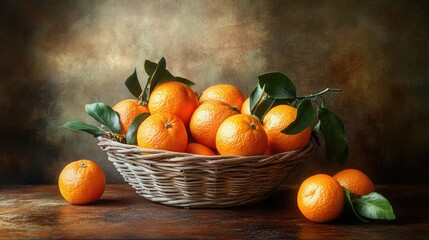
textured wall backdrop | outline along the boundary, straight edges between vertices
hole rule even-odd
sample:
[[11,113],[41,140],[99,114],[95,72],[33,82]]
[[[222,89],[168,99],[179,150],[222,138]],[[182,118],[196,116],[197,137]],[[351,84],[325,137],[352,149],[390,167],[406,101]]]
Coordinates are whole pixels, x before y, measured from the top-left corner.
[[327,97],[330,108],[343,119],[349,139],[350,161],[342,166],[324,159],[323,149],[302,164],[288,181],[295,183],[312,174],[322,172],[331,174],[345,167],[359,168],[367,172],[376,183],[428,183],[429,107],[429,27],[429,6],[423,1],[334,1],[249,1],[158,0],[154,1],[1,1],[0,6],[0,48],[1,52],[0,85],[0,184],[30,184],[55,183],[60,170],[69,162],[82,158],[93,159],[104,167],[109,183],[123,181],[97,145],[97,140],[87,134],[71,132],[60,127],[67,120],[93,121],[84,113],[84,104],[100,100],[110,105],[130,96],[122,82],[136,69],[143,80],[143,63],[145,59],[156,61],[164,56],[172,73],[196,81],[195,89],[198,93],[211,84],[228,82],[239,86],[247,96],[255,84],[259,74],[270,71],[284,71],[295,83],[300,95],[322,90],[326,87],[342,88],[343,92]]

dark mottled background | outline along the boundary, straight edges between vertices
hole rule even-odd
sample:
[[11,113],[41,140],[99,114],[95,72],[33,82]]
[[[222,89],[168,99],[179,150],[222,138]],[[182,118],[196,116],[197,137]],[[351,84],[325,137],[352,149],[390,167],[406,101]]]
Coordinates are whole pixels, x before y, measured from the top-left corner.
[[246,95],[250,93],[259,74],[270,71],[284,71],[295,83],[300,95],[322,90],[326,87],[342,88],[344,92],[327,97],[330,108],[342,118],[346,126],[350,147],[350,161],[344,166],[324,159],[323,149],[303,163],[287,181],[296,183],[313,174],[321,172],[332,174],[346,166],[364,170],[377,184],[429,183],[428,170],[429,150],[429,66],[429,8],[426,1],[385,1],[381,0],[345,1],[246,1],[159,0],[153,1],[0,1],[0,110],[0,184],[32,184],[55,183],[60,170],[69,162],[82,158],[92,159],[101,164],[110,182],[122,182],[122,179],[98,147],[96,139],[87,134],[71,132],[60,127],[67,120],[93,121],[84,113],[84,104],[100,100],[110,105],[130,96],[122,82],[136,69],[140,75],[144,75],[142,63],[146,58],[155,61],[165,55],[167,66],[175,74],[196,81],[195,91],[200,92],[209,85],[226,82],[239,86]]

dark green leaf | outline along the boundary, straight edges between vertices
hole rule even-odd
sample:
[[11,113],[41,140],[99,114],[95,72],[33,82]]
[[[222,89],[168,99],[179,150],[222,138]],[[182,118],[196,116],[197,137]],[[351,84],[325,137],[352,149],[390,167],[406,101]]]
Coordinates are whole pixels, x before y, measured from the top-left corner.
[[131,94],[137,98],[139,98],[142,92],[142,88],[141,87],[138,79],[136,69],[133,74],[127,78],[127,79],[125,82],[126,87],[127,87]]
[[358,214],[355,209],[353,203],[354,205],[354,203],[351,196],[352,195],[351,191],[345,188],[343,188],[343,190],[345,198],[346,206],[346,210],[347,210],[353,213],[355,217],[359,220],[363,222],[368,223],[369,221]]
[[269,97],[262,100],[262,101],[257,107],[254,114],[253,115],[257,116],[262,122],[266,114],[272,107],[272,106],[276,100],[277,99],[271,98],[273,97]]
[[149,94],[152,93],[156,86],[160,83],[167,80],[165,80],[165,79],[171,76],[172,78],[173,76],[168,72],[167,74],[166,67],[166,62],[164,57],[162,57],[160,61],[159,61],[155,70],[151,76],[149,80]]
[[146,112],[140,114],[135,118],[130,126],[126,135],[126,142],[129,144],[137,144],[136,136],[138,128],[143,121],[150,115],[150,114]]
[[264,91],[264,87],[261,87],[258,83],[257,85],[250,95],[250,101],[249,105],[251,114],[255,114],[257,104],[262,100],[263,95]]
[[365,217],[371,219],[378,219],[393,220],[396,218],[391,205],[387,199],[380,194],[374,192],[367,195],[361,197],[354,200],[354,207],[356,210],[356,212]]
[[148,60],[145,60],[144,66],[145,72],[149,75],[147,76],[152,76],[156,69],[157,65],[157,64]]
[[265,84],[265,92],[270,96],[277,99],[295,99],[296,97],[296,91],[295,87],[293,83],[287,76],[282,73],[276,72],[271,72],[273,73],[268,73],[258,76],[260,86],[264,86]]
[[326,156],[329,159],[336,159],[340,162],[343,163],[347,160],[348,156],[348,146],[343,123],[342,122],[339,117],[327,109],[319,106],[318,109],[318,115],[320,122],[320,128],[325,140]]
[[122,133],[118,114],[109,106],[103,103],[99,102],[95,103],[85,105],[85,111],[98,122],[103,125],[110,129],[113,133],[117,133],[121,134]]
[[297,134],[299,133],[312,124],[316,118],[316,113],[311,103],[311,100],[307,99],[303,99],[299,104],[297,110],[297,115],[295,120],[287,127],[283,130],[282,129],[282,133],[289,134]]
[[108,134],[109,133],[100,128],[86,123],[81,121],[68,121],[62,126],[64,127],[71,130],[77,131],[81,131],[86,132],[93,135],[95,137],[96,137]]
[[190,86],[190,87],[195,85],[195,83],[187,79],[180,77],[173,77],[173,81],[181,82],[182,83],[188,86]]

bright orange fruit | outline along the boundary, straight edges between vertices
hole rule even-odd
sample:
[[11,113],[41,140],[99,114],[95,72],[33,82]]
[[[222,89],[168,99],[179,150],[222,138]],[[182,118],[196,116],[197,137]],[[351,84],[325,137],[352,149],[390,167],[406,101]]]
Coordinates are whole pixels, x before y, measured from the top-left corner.
[[216,134],[219,127],[228,117],[235,115],[240,113],[236,109],[223,102],[214,100],[208,100],[201,104],[194,112],[191,118],[189,126],[190,131],[194,139],[198,142],[210,148],[215,149],[216,147]]
[[149,112],[147,106],[140,104],[139,100],[133,99],[125,99],[115,104],[112,108],[114,110],[118,113],[120,119],[120,123],[122,131],[122,133],[126,134],[130,125],[131,125],[135,118],[140,114],[145,112]]
[[58,184],[61,195],[71,204],[88,204],[94,202],[100,198],[103,194],[105,189],[106,182],[104,173],[97,163],[89,160],[82,159],[77,161],[72,162],[65,166],[61,172],[58,179]]
[[298,149],[306,146],[309,142],[311,135],[311,129],[312,128],[308,127],[301,132],[297,134],[291,135],[280,132],[287,127],[291,123],[295,120],[297,113],[297,109],[291,106],[287,105],[278,105],[269,110],[265,116],[263,120],[263,125],[268,137],[268,145],[272,152],[275,153],[284,152]]
[[371,179],[364,173],[363,172],[356,169],[346,169],[339,172],[333,176],[340,184],[343,187],[351,191],[351,192],[360,196],[362,196],[366,195],[375,191],[375,188],[373,183]]
[[247,98],[243,103],[241,108],[241,112],[242,114],[246,114],[251,115],[250,106],[250,98]]
[[214,85],[209,87],[203,91],[199,99],[200,104],[208,100],[216,100],[221,101],[227,104],[240,110],[245,99],[242,93],[236,86],[229,84],[217,84],[219,85]]
[[218,152],[222,155],[234,155],[247,156],[264,154],[267,144],[267,136],[260,122],[250,115],[242,114],[237,114],[226,119],[220,126],[217,132],[216,139],[216,145]]
[[181,152],[185,151],[187,144],[188,140],[187,131],[183,123],[180,118],[172,114],[168,113],[156,113],[151,115],[144,120],[139,127],[137,131],[137,140],[138,146],[144,148],[165,150],[172,151]]
[[341,185],[331,176],[324,174],[316,174],[304,180],[300,186],[297,196],[297,201],[298,207],[305,217],[314,222],[328,222],[340,216],[344,208],[345,203],[344,194]]
[[183,123],[187,126],[194,111],[199,105],[198,101],[198,97],[192,89],[186,85],[182,83],[174,81],[170,81],[168,82],[162,83],[156,87],[150,95],[148,105],[149,110],[151,114],[160,113],[169,113],[175,115],[181,119]]
[[186,148],[185,152],[193,154],[211,156],[216,155],[211,149],[207,147],[202,144],[198,143],[188,143],[187,147]]

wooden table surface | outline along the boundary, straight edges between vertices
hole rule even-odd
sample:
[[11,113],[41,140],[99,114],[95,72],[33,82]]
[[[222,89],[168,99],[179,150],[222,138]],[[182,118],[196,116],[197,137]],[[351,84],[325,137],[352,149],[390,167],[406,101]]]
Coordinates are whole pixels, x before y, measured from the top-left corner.
[[389,199],[394,209],[397,219],[390,222],[384,221],[366,224],[343,218],[330,223],[321,224],[309,222],[300,214],[295,201],[298,185],[282,185],[273,195],[263,202],[247,206],[219,209],[186,209],[167,206],[151,202],[137,195],[129,185],[122,184],[118,185],[108,185],[102,198],[96,204],[80,206],[68,204],[61,196],[56,185],[30,186],[3,186],[0,190],[0,239],[26,239],[31,238],[56,239],[60,238],[79,239],[85,238],[90,239],[100,238],[109,239],[125,238],[164,239],[429,239],[429,189],[427,185],[417,186],[376,186],[377,191]]

